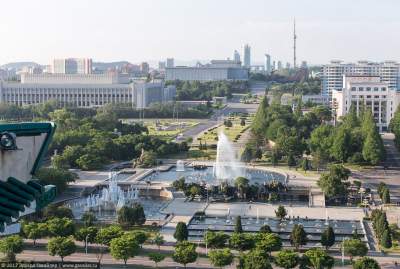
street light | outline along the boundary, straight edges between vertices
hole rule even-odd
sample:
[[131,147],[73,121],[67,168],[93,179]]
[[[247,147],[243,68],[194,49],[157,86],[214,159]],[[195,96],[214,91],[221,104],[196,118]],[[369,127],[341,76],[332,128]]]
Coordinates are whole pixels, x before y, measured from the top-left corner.
[[85,238],[85,251],[87,255],[88,253],[88,244],[87,239],[88,241],[89,234],[87,234]]

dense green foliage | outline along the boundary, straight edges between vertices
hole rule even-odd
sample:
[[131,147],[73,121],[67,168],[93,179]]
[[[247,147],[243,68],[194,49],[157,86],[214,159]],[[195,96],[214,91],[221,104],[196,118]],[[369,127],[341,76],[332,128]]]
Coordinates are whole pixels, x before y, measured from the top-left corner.
[[320,178],[317,182],[318,185],[324,193],[327,198],[333,198],[336,196],[343,196],[347,191],[346,187],[348,184],[347,180],[350,175],[350,170],[349,170],[341,165],[331,165],[329,169],[329,173],[322,174]]
[[275,262],[278,266],[283,268],[288,269],[296,267],[299,261],[299,255],[295,252],[292,250],[283,250],[279,252],[275,258]]
[[131,207],[129,206],[123,206],[118,212],[118,223],[125,227],[127,227],[135,225],[142,225],[144,224],[146,220],[144,210],[142,205],[138,203],[134,203]]
[[177,89],[176,100],[212,100],[212,97],[225,97],[231,98],[233,93],[244,93],[248,92],[248,87],[247,82],[235,81],[210,81],[206,82],[194,81],[178,81],[167,81],[167,85],[171,84],[175,85]]
[[75,231],[75,224],[73,220],[66,218],[52,218],[48,220],[47,219],[46,223],[48,231],[52,236],[66,237],[67,236],[73,235]]
[[178,222],[176,228],[175,232],[174,233],[174,237],[178,242],[187,240],[188,236],[188,231],[186,223],[182,222]]
[[303,257],[305,258],[305,263],[310,266],[314,269],[332,268],[334,264],[334,259],[333,257],[328,255],[324,250],[317,248],[313,248],[311,249],[306,251]]
[[178,263],[183,264],[185,268],[188,263],[192,263],[195,262],[198,256],[197,252],[196,251],[196,245],[187,241],[180,241],[175,247],[175,251],[172,257],[174,261]]
[[321,235],[321,245],[326,247],[327,251],[331,246],[333,246],[335,242],[335,236],[334,229],[330,226],[326,229],[325,229]]
[[[374,230],[379,242],[383,247],[388,248],[392,247],[392,233],[388,223],[386,213],[382,210],[376,209],[374,210],[373,210],[371,215],[373,227]],[[383,185],[380,186],[385,189],[387,187],[382,187]],[[378,187],[378,191],[379,193],[379,189]]]
[[237,233],[242,233],[243,231],[241,220],[241,216],[236,216],[235,221],[234,232]]
[[298,248],[306,244],[308,240],[307,235],[302,225],[298,224],[295,224],[290,235],[290,241],[291,245],[295,247],[296,250],[300,249]]
[[223,232],[221,232],[207,231],[204,236],[204,240],[208,247],[211,248],[221,248],[225,247],[226,244],[228,239],[229,239],[229,235],[228,235]]
[[256,250],[252,250],[245,255],[244,254],[243,266],[240,268],[247,269],[272,269],[272,267],[270,263],[269,258],[266,253],[261,250],[255,249]]
[[76,251],[76,246],[73,239],[69,237],[54,237],[49,240],[47,247],[48,251],[51,256],[60,256],[62,263],[64,259],[64,257],[68,256],[72,254]]
[[123,235],[123,231],[121,227],[116,225],[112,225],[105,228],[100,229],[97,234],[96,237],[95,241],[100,244],[102,244],[108,246],[109,246],[112,239],[117,238]]
[[284,206],[280,205],[279,205],[277,209],[278,210],[275,210],[276,217],[280,219],[281,221],[286,217],[287,213],[287,211]]
[[234,256],[228,248],[224,248],[226,249],[218,250],[211,250],[209,253],[209,258],[211,262],[212,265],[218,267],[222,268],[222,267],[230,265],[233,261]]
[[43,167],[38,170],[35,175],[44,185],[55,185],[58,193],[62,193],[67,187],[68,183],[74,182],[78,177],[76,174],[69,171],[63,169],[53,168],[47,168]]
[[22,238],[18,235],[13,235],[1,239],[0,242],[0,252],[4,254],[7,261],[15,261],[15,255],[22,252],[23,248],[23,242]]
[[358,239],[347,239],[342,242],[345,255],[351,256],[350,257],[351,261],[352,260],[354,256],[364,256],[367,254],[368,250],[368,248],[365,243]]
[[36,245],[36,240],[42,238],[48,234],[48,229],[46,223],[42,223],[32,222],[27,223],[23,222],[22,225],[22,232],[24,236],[28,239],[34,240],[33,241],[34,245]]
[[110,252],[112,257],[116,259],[121,259],[123,260],[125,265],[126,265],[128,259],[133,257],[137,255],[139,250],[139,246],[135,239],[130,236],[126,234],[120,237],[112,239],[110,243]]
[[378,262],[372,258],[368,257],[363,257],[361,258],[356,260],[353,264],[353,269],[379,269],[381,268]]

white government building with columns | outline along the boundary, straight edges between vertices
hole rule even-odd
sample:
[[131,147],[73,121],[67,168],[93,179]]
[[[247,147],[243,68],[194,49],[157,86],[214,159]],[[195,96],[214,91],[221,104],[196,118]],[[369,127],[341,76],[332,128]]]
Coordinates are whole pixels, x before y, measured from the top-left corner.
[[393,116],[400,102],[400,93],[387,82],[382,80],[381,76],[373,75],[343,75],[343,86],[341,90],[332,90],[332,105],[336,113],[336,117],[339,121],[341,116],[345,116],[350,110],[351,106],[355,107],[358,115],[364,107],[371,110],[377,125],[380,131],[386,131]]
[[175,94],[175,86],[165,86],[163,81],[155,82],[146,82],[142,81],[130,82],[128,78],[123,76],[112,74],[21,74],[21,83],[0,81],[0,103],[6,103],[20,106],[38,104],[52,100],[56,100],[61,103],[68,105],[79,107],[97,107],[109,104],[132,104],[133,106],[148,107],[151,103],[172,101]]

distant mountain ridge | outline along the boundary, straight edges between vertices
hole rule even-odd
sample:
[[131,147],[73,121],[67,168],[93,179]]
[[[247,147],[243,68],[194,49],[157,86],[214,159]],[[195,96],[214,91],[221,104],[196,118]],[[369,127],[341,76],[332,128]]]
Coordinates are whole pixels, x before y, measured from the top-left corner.
[[35,62],[27,61],[25,62],[11,62],[0,66],[1,69],[21,69],[26,66],[39,66],[41,65]]

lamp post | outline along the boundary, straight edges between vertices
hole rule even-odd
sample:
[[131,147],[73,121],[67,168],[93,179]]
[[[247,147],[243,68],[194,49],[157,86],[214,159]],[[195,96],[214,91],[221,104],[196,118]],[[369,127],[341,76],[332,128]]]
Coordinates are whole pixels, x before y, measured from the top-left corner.
[[90,234],[86,235],[85,240],[85,253],[88,254],[88,244],[87,240],[88,240],[89,235]]

